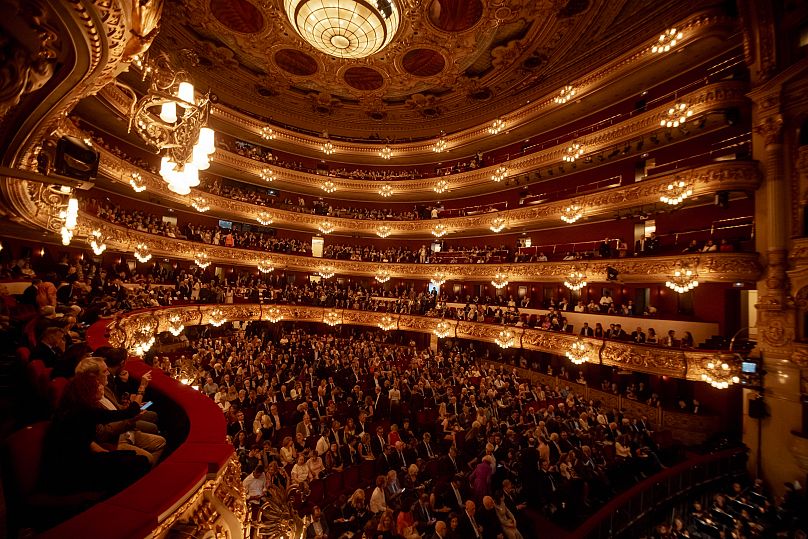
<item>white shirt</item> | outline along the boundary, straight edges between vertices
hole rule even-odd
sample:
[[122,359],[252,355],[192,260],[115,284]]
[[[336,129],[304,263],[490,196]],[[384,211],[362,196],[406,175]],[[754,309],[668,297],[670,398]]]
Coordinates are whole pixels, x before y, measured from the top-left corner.
[[387,509],[386,502],[383,490],[377,486],[372,493],[369,506],[372,513],[376,514],[386,510]]
[[260,478],[255,478],[254,474],[250,474],[242,481],[248,498],[253,497],[261,497],[266,489],[266,478],[263,474]]

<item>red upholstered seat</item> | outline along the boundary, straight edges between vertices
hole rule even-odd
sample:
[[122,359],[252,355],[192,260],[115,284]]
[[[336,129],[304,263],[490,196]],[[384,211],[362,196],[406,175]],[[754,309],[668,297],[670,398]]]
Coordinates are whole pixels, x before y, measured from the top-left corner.
[[343,472],[335,472],[326,477],[325,482],[325,499],[329,502],[335,500],[342,491],[343,487]]
[[365,460],[360,465],[359,480],[360,484],[366,484],[371,483],[375,479],[376,475],[376,462],[372,460]]
[[322,506],[326,488],[325,480],[321,479],[315,479],[310,484],[310,493],[306,500],[306,505],[310,508],[315,505]]
[[55,410],[57,407],[66,387],[69,382],[68,378],[58,377],[50,381],[48,392],[48,399],[51,410]]
[[360,465],[354,465],[348,467],[344,469],[343,476],[343,485],[345,491],[352,492],[359,486],[360,478]]
[[17,357],[23,364],[27,364],[30,360],[31,353],[30,349],[24,346],[21,346],[16,349],[16,353]]

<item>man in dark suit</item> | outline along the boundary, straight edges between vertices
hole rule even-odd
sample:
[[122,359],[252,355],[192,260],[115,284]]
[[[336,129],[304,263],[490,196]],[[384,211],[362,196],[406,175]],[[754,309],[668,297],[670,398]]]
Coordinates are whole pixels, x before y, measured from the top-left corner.
[[371,448],[373,452],[374,456],[378,457],[383,453],[386,445],[388,445],[385,439],[384,432],[384,428],[381,426],[377,426],[375,434],[371,438]]
[[441,501],[441,508],[437,512],[445,513],[462,511],[464,507],[464,500],[468,498],[462,475],[455,475],[451,481],[442,491],[439,498]]
[[54,327],[48,327],[43,332],[40,338],[40,342],[30,355],[34,359],[39,359],[43,361],[46,367],[54,368],[60,363],[65,351],[66,341],[64,330]]
[[236,417],[236,421],[229,425],[228,432],[231,436],[235,436],[238,432],[243,431],[249,435],[251,431],[247,429],[247,424],[245,420],[245,416],[243,411],[238,411]]
[[483,506],[475,515],[477,522],[482,528],[482,535],[484,539],[497,539],[502,536],[503,532],[499,519],[496,514],[495,503],[492,497],[488,496],[483,496]]
[[465,502],[463,513],[460,516],[458,531],[460,537],[471,539],[484,539],[483,531],[480,523],[478,523],[476,516],[476,506],[474,502],[470,500]]
[[646,336],[641,327],[637,327],[637,328],[631,335],[631,340],[636,343],[646,343]]
[[588,322],[584,322],[582,327],[580,331],[580,336],[587,337],[593,337],[594,335],[594,331],[588,324]]
[[311,517],[311,521],[306,530],[306,539],[327,539],[329,535],[329,527],[326,519],[322,519],[321,511],[318,506],[314,506]]
[[431,434],[427,432],[423,434],[422,441],[418,445],[418,456],[423,459],[428,460],[434,458],[436,455],[435,448],[431,441]]
[[446,539],[448,530],[445,521],[440,520],[435,523],[435,531],[431,538],[432,539]]
[[411,511],[415,519],[418,523],[418,528],[421,533],[424,534],[434,526],[436,521],[434,510],[430,507],[429,498],[429,494],[423,492],[418,499],[413,505]]

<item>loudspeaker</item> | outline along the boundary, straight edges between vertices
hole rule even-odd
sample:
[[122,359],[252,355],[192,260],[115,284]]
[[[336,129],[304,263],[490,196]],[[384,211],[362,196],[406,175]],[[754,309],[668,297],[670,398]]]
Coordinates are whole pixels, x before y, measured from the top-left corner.
[[57,141],[54,159],[54,172],[59,175],[80,180],[91,181],[96,179],[99,164],[100,154],[89,144],[80,139],[74,137],[64,136]]
[[608,267],[607,268],[607,281],[613,281],[617,280],[619,273],[616,269],[610,266]]
[[762,398],[756,398],[748,400],[748,413],[749,417],[756,419],[765,419],[769,415],[766,408],[765,404]]
[[718,191],[715,196],[715,205],[726,209],[729,205],[729,191]]

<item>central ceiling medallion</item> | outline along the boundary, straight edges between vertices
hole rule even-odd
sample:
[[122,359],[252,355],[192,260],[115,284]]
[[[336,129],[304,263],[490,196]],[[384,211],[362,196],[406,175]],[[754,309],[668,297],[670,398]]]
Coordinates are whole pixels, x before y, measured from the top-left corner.
[[315,48],[327,54],[341,58],[363,58],[377,53],[389,44],[398,29],[400,17],[398,7],[394,0],[285,0],[284,7],[290,21],[299,35]]

